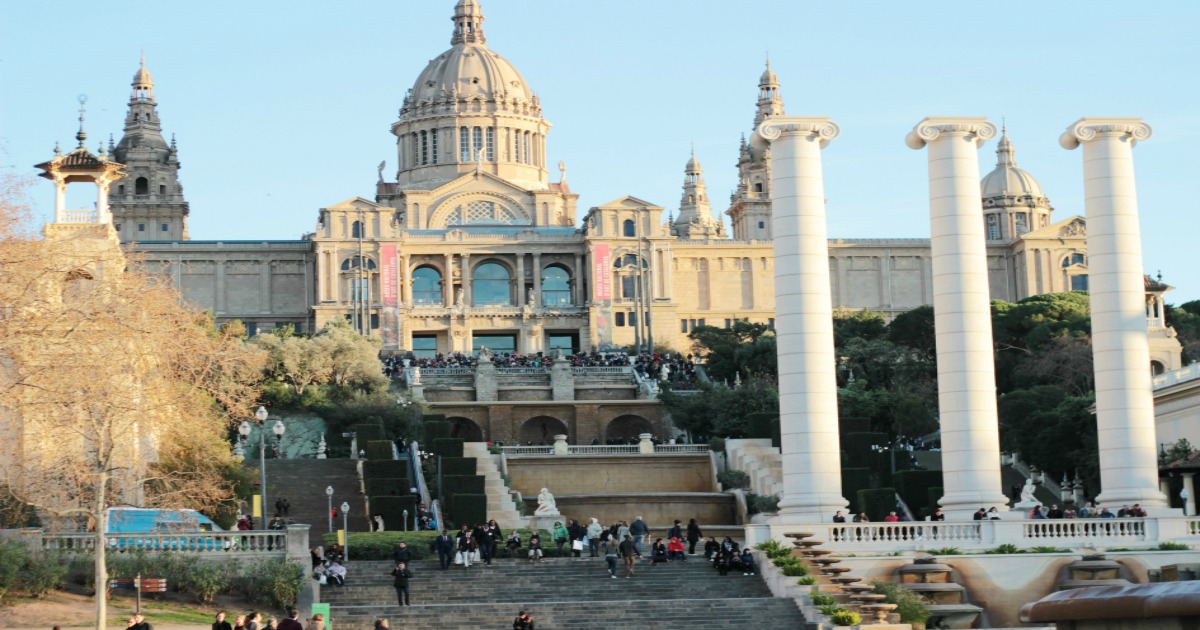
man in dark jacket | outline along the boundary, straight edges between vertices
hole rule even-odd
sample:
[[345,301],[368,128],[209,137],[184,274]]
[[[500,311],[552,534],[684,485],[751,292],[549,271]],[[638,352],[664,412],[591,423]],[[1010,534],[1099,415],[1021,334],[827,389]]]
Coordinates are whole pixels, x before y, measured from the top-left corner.
[[278,623],[277,630],[303,630],[303,624],[300,623],[299,618],[299,612],[294,608],[289,608],[287,611],[287,617]]
[[436,538],[433,544],[434,550],[438,555],[440,566],[442,570],[447,570],[452,561],[455,550],[455,542],[449,535],[447,530],[443,530],[441,535]]
[[409,586],[412,573],[407,567],[405,562],[400,562],[391,573],[394,578],[394,587],[396,591],[399,606],[411,606],[409,599]]
[[531,615],[524,611],[520,611],[518,615],[514,621],[512,626],[513,630],[535,630],[534,622]]
[[405,542],[401,541],[396,547],[393,554],[394,562],[409,564],[412,560],[412,550],[408,548]]
[[576,520],[571,520],[568,529],[568,533],[571,543],[572,552],[574,557],[577,558],[581,558],[581,549],[576,549],[575,540],[583,541],[586,537],[586,529]]

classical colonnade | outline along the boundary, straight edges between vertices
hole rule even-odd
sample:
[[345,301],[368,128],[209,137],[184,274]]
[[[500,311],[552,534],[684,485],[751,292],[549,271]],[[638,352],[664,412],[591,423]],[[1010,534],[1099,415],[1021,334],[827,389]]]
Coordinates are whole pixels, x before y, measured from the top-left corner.
[[[831,118],[781,116],[763,121],[756,134],[771,145],[773,160],[772,180],[783,479],[779,518],[787,522],[825,521],[848,504],[841,494],[837,396],[821,149],[840,134]],[[996,127],[982,117],[928,117],[918,123],[905,139],[911,149],[928,149],[933,285],[945,496],[939,502],[950,519],[968,519],[979,507],[1007,508],[1002,486],[984,226],[980,214],[978,147],[996,135]],[[1083,147],[1092,322],[1102,494],[1097,499],[1106,504],[1140,504],[1150,511],[1167,509],[1166,497],[1159,492],[1143,286],[1143,270],[1132,160],[1133,144],[1150,136],[1150,127],[1137,118],[1082,118],[1068,128],[1059,141],[1064,148]]]

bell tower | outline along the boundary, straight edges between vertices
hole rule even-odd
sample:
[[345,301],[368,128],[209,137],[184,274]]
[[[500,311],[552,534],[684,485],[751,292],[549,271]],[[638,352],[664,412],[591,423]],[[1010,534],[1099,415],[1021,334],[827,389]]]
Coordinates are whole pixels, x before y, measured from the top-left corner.
[[143,58],[132,82],[132,91],[122,137],[114,147],[110,137],[110,149],[115,160],[125,165],[129,180],[113,184],[109,190],[113,224],[122,242],[177,240],[188,240],[186,221],[189,211],[178,176],[180,165],[174,138],[169,145],[163,136],[154,93],[154,83]]
[[[772,240],[770,191],[771,169],[770,146],[760,143],[747,143],[744,135],[740,143],[738,160],[739,184],[731,196],[729,209],[725,213],[731,217],[734,240]],[[760,77],[754,122],[755,130],[765,119],[784,115],[784,104],[780,91],[780,84],[777,76],[772,70],[768,58],[765,69]]]

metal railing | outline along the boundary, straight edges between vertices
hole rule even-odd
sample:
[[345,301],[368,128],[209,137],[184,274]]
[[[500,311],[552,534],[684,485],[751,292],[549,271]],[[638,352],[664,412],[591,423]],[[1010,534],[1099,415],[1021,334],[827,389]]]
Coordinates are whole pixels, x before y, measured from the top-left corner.
[[604,374],[629,374],[633,371],[631,367],[627,366],[582,366],[571,368],[571,373],[579,375]]
[[[640,454],[640,446],[636,444],[623,444],[621,445],[567,445],[568,455]],[[703,444],[660,444],[654,446],[654,453],[659,454],[704,454],[710,452],[710,446]],[[553,445],[504,446],[500,447],[506,456],[537,455],[555,455]]]
[[654,447],[655,453],[685,453],[706,454],[711,450],[709,445],[705,444],[661,444]]
[[548,367],[496,367],[496,374],[513,375],[541,375],[548,374],[550,368]]
[[[109,534],[104,537],[108,552],[180,552],[202,554],[229,555],[251,554],[258,555],[287,555],[287,533],[274,530],[249,530],[244,531],[195,532],[191,533],[143,533]],[[41,550],[51,552],[84,553],[94,552],[96,548],[96,536],[89,533],[66,533],[62,534],[42,534],[41,539]]]

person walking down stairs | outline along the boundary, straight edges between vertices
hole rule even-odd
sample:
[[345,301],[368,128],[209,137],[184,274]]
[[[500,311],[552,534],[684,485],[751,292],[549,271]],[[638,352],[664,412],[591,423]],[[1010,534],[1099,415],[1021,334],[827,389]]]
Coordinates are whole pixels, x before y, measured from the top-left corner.
[[620,553],[619,546],[615,540],[611,538],[605,541],[605,558],[608,570],[612,579],[616,579],[617,566]]
[[632,578],[636,560],[642,557],[633,540],[631,535],[626,535],[624,540],[620,544],[619,548],[625,562],[626,574],[626,578]]

